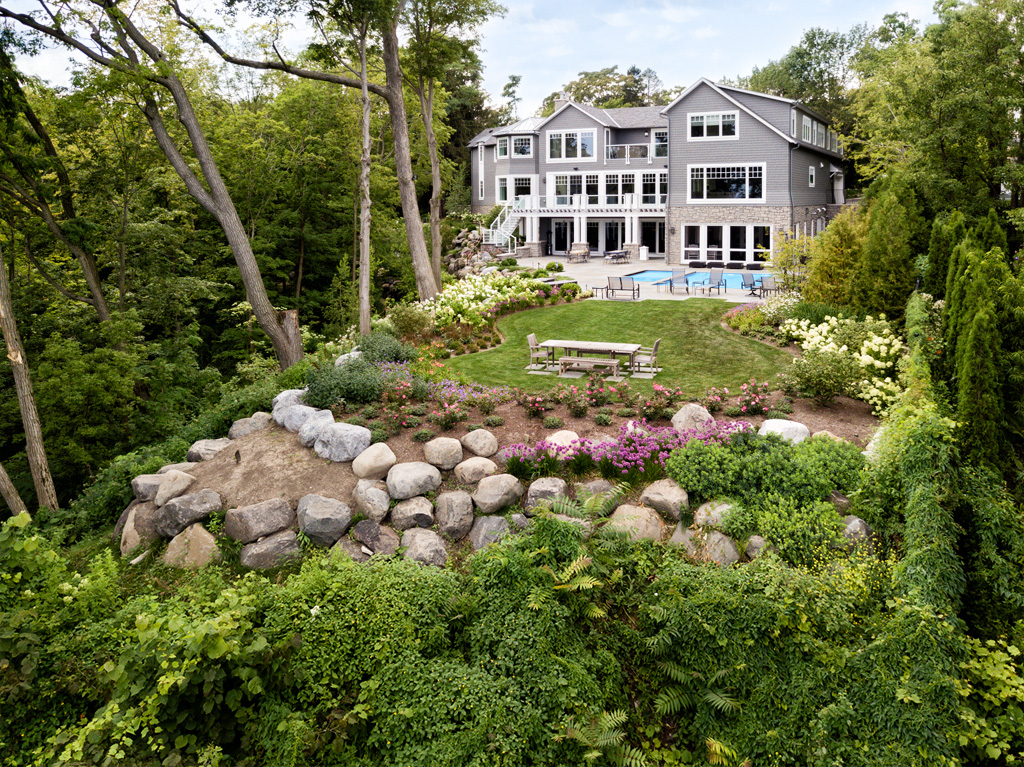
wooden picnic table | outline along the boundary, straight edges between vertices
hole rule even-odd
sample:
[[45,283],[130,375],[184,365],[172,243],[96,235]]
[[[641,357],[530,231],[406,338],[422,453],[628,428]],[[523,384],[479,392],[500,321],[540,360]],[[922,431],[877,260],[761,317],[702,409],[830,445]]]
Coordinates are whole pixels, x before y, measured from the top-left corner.
[[552,339],[541,342],[538,347],[548,349],[563,348],[568,356],[574,353],[586,355],[601,354],[606,354],[611,358],[617,355],[623,355],[629,358],[629,370],[635,370],[635,356],[641,348],[640,344],[571,340]]

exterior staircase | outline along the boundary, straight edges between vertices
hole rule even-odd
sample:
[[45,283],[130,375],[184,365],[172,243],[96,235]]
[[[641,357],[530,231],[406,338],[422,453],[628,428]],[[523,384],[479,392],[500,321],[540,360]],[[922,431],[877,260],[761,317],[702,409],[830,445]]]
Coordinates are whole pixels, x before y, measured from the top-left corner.
[[510,206],[506,204],[489,228],[483,232],[483,243],[508,248],[519,225],[520,215]]

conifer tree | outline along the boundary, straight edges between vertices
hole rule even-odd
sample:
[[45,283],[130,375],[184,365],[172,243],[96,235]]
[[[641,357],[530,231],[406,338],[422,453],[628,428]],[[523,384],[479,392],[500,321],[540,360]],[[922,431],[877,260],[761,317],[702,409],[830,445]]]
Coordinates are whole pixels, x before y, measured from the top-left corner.
[[980,245],[983,252],[987,253],[995,248],[999,248],[1002,253],[1008,253],[1008,246],[1006,233],[1000,224],[998,216],[994,208],[990,208],[987,217],[971,230]]
[[936,299],[943,299],[946,295],[946,285],[950,259],[954,249],[966,237],[967,233],[963,215],[956,209],[946,220],[936,219],[933,225],[928,254],[928,267],[925,273],[922,288]]
[[852,279],[859,259],[866,228],[866,219],[855,209],[850,209],[837,216],[823,233],[814,239],[808,279],[804,289],[804,296],[809,300],[835,305],[847,303]]
[[[902,321],[907,300],[914,288],[914,256],[911,245],[912,216],[895,188],[882,193],[870,210],[870,220],[867,234],[852,287],[851,298],[853,304],[871,313],[884,313],[889,320]],[[906,193],[913,197],[913,193],[908,189]]]

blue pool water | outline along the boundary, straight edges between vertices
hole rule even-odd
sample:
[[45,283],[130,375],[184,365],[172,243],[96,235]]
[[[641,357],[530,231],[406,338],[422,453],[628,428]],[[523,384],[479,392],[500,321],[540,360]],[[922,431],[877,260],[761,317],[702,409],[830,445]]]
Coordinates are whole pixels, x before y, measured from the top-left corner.
[[[667,270],[646,270],[629,275],[637,282],[646,283],[656,283],[669,280],[672,276],[672,272]],[[742,287],[742,274],[726,272],[722,277],[727,290],[741,291]],[[709,279],[709,271],[698,271],[688,275],[688,280],[691,285]],[[753,272],[756,283],[760,282],[760,278],[769,273],[761,271],[762,272]]]

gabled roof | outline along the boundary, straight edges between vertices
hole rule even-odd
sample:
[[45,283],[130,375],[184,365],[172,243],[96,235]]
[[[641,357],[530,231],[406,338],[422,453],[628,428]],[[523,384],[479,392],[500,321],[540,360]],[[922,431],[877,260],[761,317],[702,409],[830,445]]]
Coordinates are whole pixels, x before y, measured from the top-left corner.
[[494,145],[498,136],[515,134],[520,135],[537,133],[537,129],[544,119],[530,116],[509,125],[490,128],[484,130],[471,139],[467,146],[471,148],[479,144],[488,145]]
[[620,127],[606,114],[605,110],[592,106],[569,101],[564,104],[547,117],[542,119],[541,123],[538,125],[538,129],[565,111],[570,108],[574,108],[592,118],[605,127]]
[[727,93],[722,87],[706,78],[701,78],[686,89],[674,100],[660,111],[665,114],[703,84],[706,85],[732,104],[756,120],[789,143],[796,145],[800,143],[795,138],[788,135]]
[[602,110],[613,119],[620,128],[627,129],[634,129],[658,127],[663,125],[665,118],[661,113],[662,107],[657,106],[612,108]]

